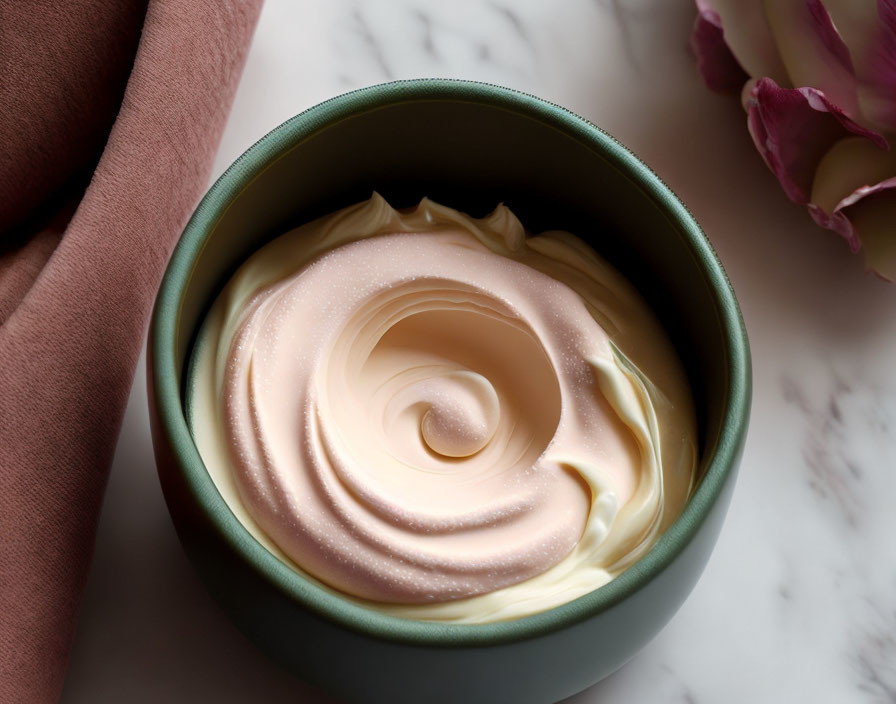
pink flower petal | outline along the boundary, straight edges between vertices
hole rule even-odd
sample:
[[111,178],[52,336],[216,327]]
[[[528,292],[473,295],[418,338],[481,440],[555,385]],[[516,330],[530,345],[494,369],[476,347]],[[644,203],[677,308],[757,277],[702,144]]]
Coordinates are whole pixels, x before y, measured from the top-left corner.
[[701,0],[698,9],[702,6],[717,13],[724,31],[725,42],[741,67],[752,77],[771,77],[780,85],[787,86],[791,85],[788,75],[779,55],[766,15],[763,0]]
[[835,142],[852,133],[869,139],[880,148],[885,150],[889,148],[886,139],[880,134],[859,125],[834,104],[819,90],[809,87],[791,89],[781,88],[770,78],[761,78],[745,88],[745,106],[748,112],[748,127],[756,147],[790,199],[801,204],[808,204],[816,168],[820,160]]
[[837,29],[849,48],[857,80],[858,106],[863,119],[871,126],[887,131],[896,131],[896,0],[825,0],[825,5]]
[[806,0],[805,6],[818,38],[828,54],[832,57],[841,69],[854,73],[850,52],[834,25],[830,16],[821,0]]
[[835,231],[846,239],[853,253],[864,248],[866,262],[869,268],[887,281],[896,281],[896,176],[879,183],[857,189],[839,202],[831,214],[827,214],[820,207],[810,204],[809,211],[816,223],[824,227]]
[[865,48],[873,37],[873,32],[879,21],[876,0],[823,0],[826,9],[837,31],[849,49],[854,66],[858,70],[861,63]]
[[848,243],[853,252],[863,249],[869,266],[885,278],[896,278],[896,153],[881,150],[870,141],[862,137],[850,136],[839,141],[825,154],[818,166],[814,179],[809,212],[817,223],[840,234]]
[[896,281],[896,189],[892,186],[867,195],[858,203],[850,209],[850,218],[862,242],[866,265],[883,279],[891,282]]
[[698,12],[691,36],[691,46],[697,58],[698,69],[707,87],[714,91],[723,92],[738,90],[749,77],[737,61],[725,41],[720,16],[702,0],[696,0]]
[[896,0],[878,0],[877,5],[881,29],[880,44],[878,48],[878,62],[877,66],[878,76],[886,85],[896,90]]
[[867,107],[871,117],[874,121],[896,131],[896,0],[878,0],[877,6],[880,22],[876,38],[872,44],[869,52],[867,81],[870,85],[866,88],[867,97],[863,102]]
[[861,247],[861,241],[851,222],[839,206],[833,213],[828,214],[820,206],[810,203],[806,205],[809,213],[813,219],[819,226],[833,231],[840,235],[847,243],[851,252],[855,253],[859,251]]
[[[864,198],[873,194],[889,189],[896,188],[896,176],[872,185],[866,185],[858,188],[837,203],[837,204],[831,213],[835,215]],[[813,211],[813,216],[819,224],[826,222],[825,218],[827,217],[823,209],[812,203],[808,204]],[[817,212],[819,217],[814,217]],[[894,228],[896,228],[896,222],[894,222]]]
[[822,92],[834,103],[853,118],[858,120],[858,108],[855,72],[849,50],[838,32],[821,0],[777,0],[764,3],[766,15],[780,55],[793,86],[812,86]]

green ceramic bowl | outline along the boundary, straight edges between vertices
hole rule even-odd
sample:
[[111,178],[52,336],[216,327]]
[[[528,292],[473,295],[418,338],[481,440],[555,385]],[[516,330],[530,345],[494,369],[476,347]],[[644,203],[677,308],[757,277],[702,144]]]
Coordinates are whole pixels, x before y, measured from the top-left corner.
[[[149,382],[153,439],[164,496],[184,547],[212,594],[246,634],[275,659],[328,692],[353,701],[424,702],[551,702],[576,693],[619,668],[666,624],[694,586],[712,550],[729,503],[748,422],[751,384],[748,344],[733,292],[716,256],[692,216],[655,174],[609,135],[565,109],[524,94],[485,84],[440,80],[415,80],[381,85],[340,96],[296,116],[258,141],[225,172],[199,205],[173,255],[158,296],[150,335]],[[683,513],[646,556],[612,582],[566,605],[515,621],[481,625],[447,625],[399,619],[353,604],[301,577],[256,542],[231,513],[214,486],[191,439],[184,411],[184,378],[194,336],[212,299],[247,255],[291,227],[368,197],[375,188],[397,207],[415,204],[423,195],[480,217],[503,200],[533,232],[551,228],[572,231],[587,241],[632,279],[665,322],[685,363],[696,399],[701,443],[700,484]]]

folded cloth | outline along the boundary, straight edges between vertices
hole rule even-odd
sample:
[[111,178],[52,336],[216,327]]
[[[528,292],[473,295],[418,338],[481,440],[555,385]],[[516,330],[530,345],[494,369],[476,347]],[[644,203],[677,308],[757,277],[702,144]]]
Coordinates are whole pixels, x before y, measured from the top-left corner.
[[153,300],[167,258],[207,182],[212,161],[243,64],[262,0],[70,0],[0,0],[0,168],[0,703],[58,701],[109,468]]

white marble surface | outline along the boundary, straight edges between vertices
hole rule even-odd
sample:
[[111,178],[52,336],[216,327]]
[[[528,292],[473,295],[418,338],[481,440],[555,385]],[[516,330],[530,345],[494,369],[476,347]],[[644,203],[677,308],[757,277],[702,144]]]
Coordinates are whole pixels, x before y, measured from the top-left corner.
[[[267,0],[215,168],[216,175],[257,138],[288,117],[335,93],[394,78],[446,76],[485,80],[528,91],[571,108],[608,130],[649,163],[689,206],[714,243],[740,298],[754,353],[755,393],[751,433],[729,517],[706,573],[683,608],[658,638],[618,673],[569,702],[727,702],[896,702],[896,299],[896,288],[863,273],[863,265],[835,235],[815,228],[806,213],[786,200],[750,143],[738,99],[708,93],[699,81],[686,44],[694,13],[691,0],[495,0],[367,0]],[[111,477],[64,702],[322,702],[327,700],[270,663],[235,630],[208,598],[177,543],[156,479],[148,432],[143,370],[135,383]]]

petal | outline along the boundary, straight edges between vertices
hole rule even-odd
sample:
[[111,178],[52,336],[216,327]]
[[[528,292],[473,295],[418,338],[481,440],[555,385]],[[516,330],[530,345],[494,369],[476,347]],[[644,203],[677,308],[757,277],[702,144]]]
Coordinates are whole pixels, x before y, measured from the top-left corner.
[[863,246],[869,266],[886,278],[896,279],[896,179],[896,153],[881,151],[865,138],[851,137],[837,142],[819,163],[812,191],[812,202],[809,206],[810,213],[819,225],[835,231],[845,238],[854,252]]
[[822,92],[845,112],[854,118],[858,117],[858,108],[855,73],[849,50],[834,26],[830,16],[820,0],[765,0],[764,5],[767,18],[781,57],[794,87],[811,86]]
[[748,127],[757,148],[769,167],[778,178],[787,196],[796,203],[808,204],[816,169],[822,158],[837,141],[852,134],[867,138],[880,149],[888,150],[888,144],[882,135],[863,127],[847,116],[820,91],[809,87],[793,89],[781,88],[768,78],[762,78],[745,86],[744,100],[748,115]]
[[849,48],[854,65],[857,69],[861,59],[870,43],[873,37],[873,32],[878,24],[878,13],[875,0],[824,0],[824,5],[838,33]]
[[861,241],[865,256],[866,265],[885,280],[896,281],[896,177],[886,187],[880,183],[881,188],[866,196],[850,210],[850,217]]
[[878,0],[878,10],[880,22],[867,58],[867,70],[863,75],[863,82],[859,92],[862,108],[873,122],[889,129],[896,130],[896,0]]
[[738,62],[751,77],[770,77],[780,85],[789,86],[790,82],[784,65],[780,57],[761,3],[757,0],[703,0],[702,5],[718,14],[721,24],[725,29],[725,41]]
[[853,0],[825,0],[825,5],[838,31],[850,49],[857,79],[858,104],[860,113],[869,124],[884,130],[896,131],[896,0],[867,0],[860,2]]
[[836,142],[819,162],[814,178],[810,201],[828,213],[832,213],[845,197],[858,190],[886,180],[896,175],[896,151],[882,151],[870,141],[862,137],[850,136]]
[[739,89],[749,77],[740,65],[725,42],[720,16],[706,4],[705,0],[696,0],[698,13],[691,35],[691,46],[697,58],[698,69],[707,87],[715,91],[724,92]]

